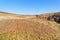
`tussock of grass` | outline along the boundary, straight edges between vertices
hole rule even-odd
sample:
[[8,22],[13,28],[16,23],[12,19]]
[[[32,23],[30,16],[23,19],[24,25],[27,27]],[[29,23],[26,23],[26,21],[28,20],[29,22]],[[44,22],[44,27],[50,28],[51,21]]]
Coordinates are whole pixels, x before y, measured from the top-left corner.
[[13,32],[11,32],[7,34],[0,34],[0,40],[59,40],[59,38],[56,38],[56,35],[52,36],[53,35],[48,36],[48,34],[44,35],[44,36],[37,34],[30,32],[32,33],[28,32],[17,32],[19,33]]

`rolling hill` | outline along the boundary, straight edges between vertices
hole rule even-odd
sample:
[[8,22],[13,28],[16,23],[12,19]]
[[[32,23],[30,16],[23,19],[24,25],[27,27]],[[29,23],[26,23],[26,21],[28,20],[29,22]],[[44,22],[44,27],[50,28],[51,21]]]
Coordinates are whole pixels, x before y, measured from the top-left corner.
[[[12,14],[4,12],[0,12],[0,40],[60,40],[60,24],[53,20],[54,21],[48,20],[48,17],[50,17],[54,15],[55,14],[57,13],[53,13],[49,14],[48,12],[48,14],[34,15],[22,15]],[[57,15],[59,13],[58,11]],[[55,18],[50,18],[53,19]]]

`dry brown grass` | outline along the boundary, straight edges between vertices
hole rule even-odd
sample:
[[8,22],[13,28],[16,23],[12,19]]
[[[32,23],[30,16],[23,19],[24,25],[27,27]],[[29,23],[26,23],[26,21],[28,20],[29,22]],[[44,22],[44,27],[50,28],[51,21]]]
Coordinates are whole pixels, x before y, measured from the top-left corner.
[[[44,17],[43,15],[41,19],[41,16],[37,17],[30,18],[24,19],[9,19],[1,20],[0,23],[0,40],[60,40],[60,24],[57,23],[53,21],[44,20],[47,18],[46,14]],[[46,17],[45,18],[45,16],[46,16]]]

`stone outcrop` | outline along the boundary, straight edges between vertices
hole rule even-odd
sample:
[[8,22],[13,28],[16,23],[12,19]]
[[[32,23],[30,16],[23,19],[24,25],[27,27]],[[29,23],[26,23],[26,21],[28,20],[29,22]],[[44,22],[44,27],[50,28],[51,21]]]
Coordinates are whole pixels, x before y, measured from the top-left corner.
[[51,21],[56,21],[54,22],[60,23],[60,13],[56,13],[54,14],[49,16],[47,19]]

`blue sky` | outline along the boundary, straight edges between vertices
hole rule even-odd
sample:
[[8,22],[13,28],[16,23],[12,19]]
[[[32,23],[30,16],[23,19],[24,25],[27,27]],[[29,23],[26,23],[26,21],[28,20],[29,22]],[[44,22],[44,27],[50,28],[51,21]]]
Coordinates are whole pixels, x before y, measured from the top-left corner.
[[60,0],[0,0],[0,11],[8,12],[12,13],[21,14],[39,14],[51,12],[60,12]]

